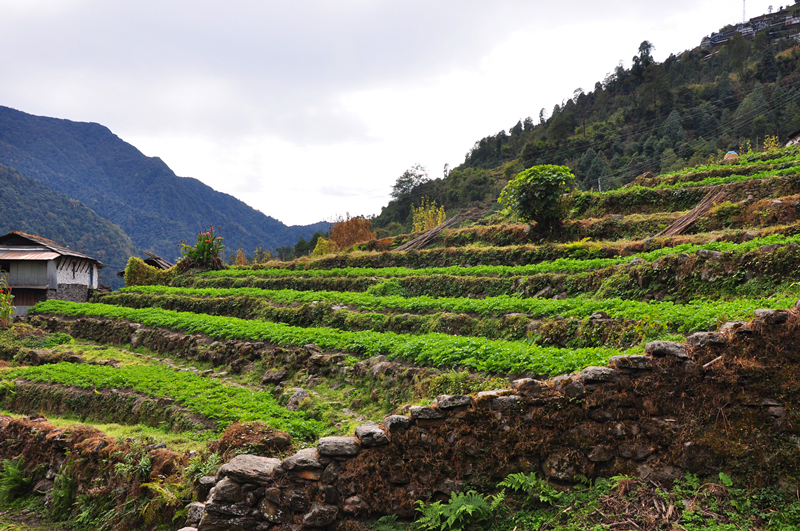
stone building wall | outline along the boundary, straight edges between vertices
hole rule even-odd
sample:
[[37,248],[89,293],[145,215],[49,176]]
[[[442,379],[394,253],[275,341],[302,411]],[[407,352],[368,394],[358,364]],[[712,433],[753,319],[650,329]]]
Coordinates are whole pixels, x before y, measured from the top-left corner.
[[87,302],[89,299],[89,286],[85,284],[65,284],[59,283],[54,298],[60,300],[75,302]]

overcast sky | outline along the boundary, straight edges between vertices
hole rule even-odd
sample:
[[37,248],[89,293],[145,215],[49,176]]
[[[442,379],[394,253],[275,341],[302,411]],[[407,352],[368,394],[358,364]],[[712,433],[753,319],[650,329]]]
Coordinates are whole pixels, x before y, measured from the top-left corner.
[[[459,165],[475,140],[510,128],[519,120],[564,102],[579,86],[588,91],[622,60],[627,68],[643,39],[653,42],[657,61],[697,46],[705,35],[743,19],[741,0],[574,0],[567,2],[532,0],[350,0],[306,1],[239,0],[231,1],[0,0],[0,59],[2,66],[0,104],[33,114],[100,123],[149,156],[159,156],[180,176],[194,177],[286,223],[303,225],[345,213],[375,215],[388,202],[391,185],[414,162],[426,166],[432,178],[441,177],[444,164]],[[748,0],[747,19],[767,12],[769,1]]]

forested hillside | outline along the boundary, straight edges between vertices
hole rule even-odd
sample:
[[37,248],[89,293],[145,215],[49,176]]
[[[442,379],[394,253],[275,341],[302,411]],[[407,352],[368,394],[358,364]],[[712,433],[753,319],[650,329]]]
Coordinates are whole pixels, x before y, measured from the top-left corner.
[[[198,230],[211,223],[221,226],[227,241],[251,251],[260,245],[270,249],[295,242],[301,237],[309,237],[324,224],[290,227],[252,208],[230,195],[218,192],[195,179],[179,177],[159,158],[146,156],[102,125],[35,116],[5,107],[0,107],[0,163],[15,168],[23,175],[37,180],[51,190],[82,202],[102,217],[119,226],[137,246],[173,260],[179,255],[177,244],[181,239],[192,240]],[[6,225],[15,219],[26,219],[37,214],[18,211],[15,217],[0,219],[0,223]],[[44,231],[50,233],[66,220],[58,219]]]
[[14,170],[0,164],[0,235],[13,230],[19,230],[48,238],[98,259],[107,267],[100,272],[100,283],[120,288],[122,281],[115,274],[123,269],[129,256],[138,255],[140,251],[127,235],[116,225],[104,219],[78,201],[56,193],[35,180],[24,177]]
[[[508,178],[536,164],[562,164],[571,167],[580,190],[617,188],[646,172],[671,171],[717,159],[728,150],[747,151],[761,146],[773,136],[781,143],[800,128],[800,80],[798,63],[800,49],[795,40],[780,37],[790,33],[780,25],[763,25],[764,16],[751,20],[753,28],[761,27],[750,37],[723,27],[721,31],[730,33],[725,44],[673,53],[661,64],[653,59],[653,43],[642,42],[629,69],[620,64],[590,89],[579,88],[549,112],[542,108],[536,118],[524,118],[508,129],[478,140],[466,155],[464,162],[441,178],[431,180],[416,167],[406,172],[396,183],[392,201],[374,221],[377,227],[389,227],[391,223],[407,224],[410,207],[426,195],[451,211],[476,206],[491,207]],[[795,10],[794,6],[769,16],[778,21]]]

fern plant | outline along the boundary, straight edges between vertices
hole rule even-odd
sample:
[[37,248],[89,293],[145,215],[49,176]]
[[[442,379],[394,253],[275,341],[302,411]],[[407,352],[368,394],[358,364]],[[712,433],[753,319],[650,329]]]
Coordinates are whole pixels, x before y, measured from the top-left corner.
[[535,471],[529,474],[519,473],[510,474],[497,486],[510,488],[516,492],[521,492],[525,493],[529,501],[535,501],[549,505],[554,505],[561,497],[563,493],[544,480],[537,478]]
[[50,515],[54,520],[59,521],[66,520],[71,516],[76,499],[78,483],[73,471],[74,465],[74,461],[69,461],[63,472],[56,476],[52,493],[53,497],[50,509]]
[[91,529],[94,531],[111,531],[114,527],[121,519],[117,511],[115,500],[109,495],[94,496],[86,494],[80,494],[75,503],[77,511],[74,521],[77,528]]
[[126,455],[124,463],[116,463],[114,470],[116,475],[129,479],[135,479],[146,480],[149,478],[152,468],[152,464],[148,455],[143,455],[137,462],[133,454]]
[[24,466],[23,458],[21,456],[14,460],[3,460],[2,467],[2,471],[0,471],[0,502],[8,502],[24,495],[31,489],[33,483],[33,479],[28,473]]
[[403,524],[397,521],[397,515],[388,515],[380,518],[372,525],[371,529],[374,531],[401,531],[404,529]]
[[190,458],[188,464],[184,470],[184,477],[193,483],[198,481],[201,477],[215,474],[222,463],[222,457],[217,453],[212,453],[205,457],[199,453]]
[[421,512],[421,516],[415,523],[415,528],[420,530],[443,531],[460,531],[466,529],[469,525],[484,521],[491,517],[499,504],[497,497],[492,501],[497,503],[492,503],[480,494],[473,490],[466,493],[451,493],[451,497],[448,503],[444,504],[440,501],[429,504],[417,500],[417,511]]
[[169,507],[176,508],[182,504],[181,500],[185,493],[181,484],[163,483],[159,481],[143,483],[140,486],[149,490],[154,495],[140,508],[139,512],[146,525],[150,525],[156,522],[160,515],[164,514],[164,509]]

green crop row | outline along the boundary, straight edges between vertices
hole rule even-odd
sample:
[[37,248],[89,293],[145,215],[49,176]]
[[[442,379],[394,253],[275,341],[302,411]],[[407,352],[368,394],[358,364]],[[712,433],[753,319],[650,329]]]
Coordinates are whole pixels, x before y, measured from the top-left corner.
[[710,171],[744,167],[745,168],[762,166],[768,164],[775,164],[798,161],[800,154],[797,147],[793,147],[783,148],[777,151],[746,154],[741,156],[736,164],[710,164],[691,167],[660,175],[658,177],[670,178],[680,176],[684,176],[699,173],[705,173]]
[[246,277],[242,278],[226,277],[209,278],[191,277],[183,277],[172,285],[186,287],[209,288],[233,288],[250,287],[275,290],[290,289],[301,291],[339,291],[343,292],[382,291],[385,286],[399,284],[402,291],[397,293],[407,296],[416,296],[429,295],[447,297],[474,297],[521,294],[532,296],[544,288],[558,281],[557,277],[565,277],[565,290],[571,293],[596,291],[603,279],[613,274],[614,270],[608,268],[595,272],[575,273],[571,275],[536,275],[528,277],[481,277],[436,275],[401,277],[389,280],[376,277]]
[[119,368],[86,364],[60,363],[33,367],[19,368],[3,374],[3,379],[12,381],[16,379],[63,384],[88,389],[131,389],[150,396],[159,397],[165,396],[174,399],[195,412],[216,421],[221,429],[234,422],[260,420],[276,429],[286,431],[294,437],[313,441],[324,432],[320,422],[306,419],[304,414],[287,410],[279,404],[271,394],[242,387],[226,385],[220,381],[199,376],[191,372],[178,372],[162,366],[152,365],[137,365]]
[[683,244],[672,247],[666,247],[625,257],[580,259],[564,258],[529,265],[513,266],[480,265],[472,267],[458,266],[420,268],[414,269],[405,267],[363,268],[338,268],[323,270],[291,270],[274,268],[254,269],[231,269],[205,272],[201,276],[207,278],[245,278],[250,276],[261,277],[396,277],[439,275],[462,276],[492,276],[505,277],[533,275],[543,273],[590,271],[627,263],[635,257],[648,261],[652,261],[667,255],[682,253],[695,253],[700,250],[711,250],[721,252],[746,252],[764,245],[796,243],[800,242],[800,235],[790,236],[776,234],[740,243],[719,241],[702,244]]
[[346,305],[360,311],[400,312],[421,314],[442,312],[476,314],[488,317],[498,317],[513,313],[522,313],[534,319],[557,315],[565,317],[586,318],[597,312],[605,312],[612,318],[661,323],[667,330],[685,333],[699,331],[728,320],[739,320],[751,318],[755,309],[764,308],[788,308],[794,303],[794,299],[740,299],[729,301],[696,300],[683,305],[668,301],[653,301],[645,302],[615,298],[595,300],[585,295],[562,300],[508,296],[504,295],[480,299],[421,296],[408,298],[394,295],[380,296],[354,292],[275,290],[262,290],[255,288],[241,288],[225,289],[203,288],[198,289],[155,286],[122,288],[121,293],[161,294],[194,297],[245,297],[281,305],[306,304],[321,302],[337,305]]
[[624,264],[593,271],[539,274],[530,276],[499,277],[437,275],[411,276],[388,279],[377,277],[305,277],[301,276],[279,277],[209,277],[187,276],[176,279],[172,285],[190,288],[241,288],[250,287],[274,290],[292,289],[302,291],[366,292],[376,295],[424,296],[480,298],[504,295],[533,297],[543,289],[549,288],[559,295],[591,294],[598,299],[613,297],[636,300],[654,299],[687,302],[698,298],[729,299],[744,297],[755,299],[781,293],[797,294],[792,281],[800,273],[800,245],[792,243],[753,252],[723,253],[718,257],[697,255],[666,255],[651,263]]
[[[324,270],[336,268],[366,268],[406,267],[414,269],[425,267],[469,266],[473,264],[502,266],[530,264],[562,258],[581,259],[611,258],[619,256],[633,256],[633,252],[675,247],[676,241],[703,242],[712,238],[708,235],[697,235],[653,238],[645,243],[641,241],[608,242],[594,237],[597,233],[630,235],[631,231],[637,232],[639,238],[650,236],[677,219],[681,212],[655,215],[628,216],[621,220],[610,218],[595,219],[590,223],[574,221],[566,223],[565,231],[573,236],[562,243],[549,243],[542,245],[500,245],[504,232],[524,234],[519,225],[478,227],[445,232],[444,247],[396,252],[370,252],[342,253],[314,259],[271,263],[269,268],[289,270]],[[741,240],[745,229],[727,231],[723,237],[716,235],[718,239],[734,241]],[[800,231],[800,224],[795,224],[781,229],[783,234],[792,234]],[[468,245],[476,241],[489,242],[498,245],[484,246]],[[252,271],[251,268],[231,267],[232,270]]]
[[496,266],[482,265],[471,267],[462,266],[432,267],[414,269],[405,267],[361,268],[337,268],[325,270],[250,269],[235,269],[205,272],[201,276],[214,278],[227,277],[238,278],[251,276],[270,277],[286,277],[293,276],[316,277],[326,276],[337,277],[370,277],[374,276],[391,277],[438,275],[469,276],[500,276],[504,277],[563,271],[575,271],[604,268],[625,262],[626,258],[613,258],[585,259],[574,259],[562,258],[542,263],[519,266]]
[[654,186],[653,188],[660,189],[672,189],[703,186],[713,186],[723,184],[776,177],[798,174],[798,165],[793,165],[788,168],[766,170],[747,175],[739,174],[735,174],[726,176],[708,177],[701,180],[687,182],[665,183]]
[[[358,267],[439,267],[476,264],[487,265],[512,265],[529,264],[561,258],[585,259],[592,258],[611,258],[626,253],[623,249],[632,242],[603,242],[605,236],[612,235],[617,239],[621,230],[625,238],[633,238],[632,232],[645,239],[679,217],[680,213],[665,213],[626,217],[623,221],[614,218],[596,219],[589,223],[573,220],[565,222],[564,231],[559,237],[561,243],[530,244],[531,240],[539,238],[525,232],[525,224],[480,226],[445,231],[442,240],[442,247],[406,251],[341,253],[318,258],[269,263],[268,268],[292,270],[307,270]],[[654,238],[647,244],[649,248],[674,246],[673,238]],[[252,270],[252,267],[232,266],[231,270]],[[478,242],[490,245],[472,245]]]
[[740,162],[736,164],[718,164],[695,167],[656,176],[647,179],[651,187],[660,184],[689,183],[695,183],[704,179],[714,177],[725,177],[735,174],[742,175],[769,172],[775,170],[781,170],[800,165],[800,160],[796,154],[783,156],[771,159],[748,162]]
[[287,346],[298,346],[313,343],[327,350],[340,350],[358,354],[375,355],[384,354],[394,359],[409,361],[417,365],[447,368],[463,367],[482,372],[495,374],[508,373],[560,374],[578,370],[590,365],[604,364],[611,356],[621,353],[617,349],[594,348],[571,350],[538,346],[525,343],[472,337],[460,337],[434,333],[410,336],[388,332],[382,333],[365,331],[353,332],[324,328],[303,328],[283,324],[172,311],[154,308],[134,309],[102,304],[79,303],[51,300],[35,305],[30,313],[101,317],[137,322],[154,327],[162,327],[189,332],[199,332],[218,339],[247,339]]
[[[702,186],[689,186],[674,188],[655,188],[640,186],[630,186],[601,193],[585,192],[576,192],[567,199],[567,207],[573,220],[590,217],[600,217],[610,214],[637,214],[686,210],[696,206],[709,192],[709,188]],[[751,196],[755,200],[792,195],[800,193],[800,175],[795,173],[787,176],[774,176],[767,179],[755,180],[749,179],[724,185],[724,189],[727,193],[726,199],[730,201],[739,201]]]
[[[127,292],[107,295],[100,299],[102,303],[135,308],[147,308],[154,307],[177,311],[260,320],[306,327],[321,327],[352,331],[393,332],[403,334],[441,333],[462,336],[478,336],[492,339],[525,340],[530,319],[521,314],[505,317],[481,317],[443,312],[422,314],[401,313],[385,313],[369,311],[355,311],[326,302],[285,305],[277,305],[264,298],[245,296],[195,297],[189,295]],[[598,346],[593,344],[576,346]]]

